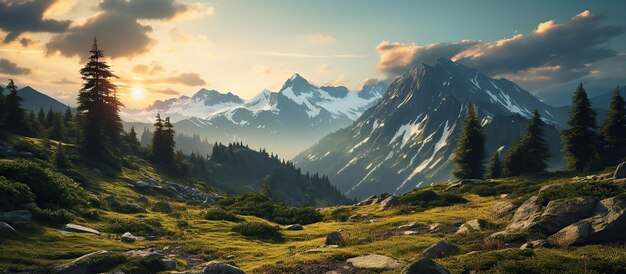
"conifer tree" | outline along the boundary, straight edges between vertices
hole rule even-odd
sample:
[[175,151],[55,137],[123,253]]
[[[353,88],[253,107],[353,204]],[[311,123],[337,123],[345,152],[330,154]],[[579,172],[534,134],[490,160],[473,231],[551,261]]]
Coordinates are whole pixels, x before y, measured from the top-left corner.
[[596,156],[596,140],[595,136],[596,122],[596,112],[591,108],[591,104],[581,82],[574,94],[572,107],[568,122],[568,128],[562,132],[561,138],[563,145],[563,150],[567,162],[567,166],[570,170],[581,171],[589,169],[592,162]]
[[498,178],[502,177],[502,164],[499,156],[499,152],[497,151],[496,151],[490,160],[487,167],[487,178]]
[[108,146],[117,140],[122,129],[119,120],[119,109],[122,104],[117,97],[116,92],[116,87],[110,80],[118,77],[112,73],[108,64],[102,60],[104,56],[103,51],[98,48],[97,40],[94,38],[89,60],[85,66],[80,71],[84,84],[78,95],[78,110],[80,113],[80,143],[83,156],[101,160],[102,156],[108,156],[112,160],[109,149],[116,146]]
[[37,116],[39,124],[43,127],[44,127],[46,122],[46,118],[45,113],[43,107],[40,107],[40,109]]
[[55,114],[52,109],[53,108],[49,108],[48,113],[47,111],[44,127],[47,129],[49,129],[53,124],[55,118]]
[[17,131],[24,128],[22,127],[25,125],[24,116],[24,110],[21,105],[22,98],[18,94],[18,89],[11,78],[6,88],[8,95],[4,98],[5,102],[4,117],[4,124],[6,128],[12,131]]
[[599,142],[599,151],[603,166],[613,166],[618,164],[626,158],[626,113],[625,102],[623,98],[620,94],[619,88],[616,89],[610,103],[607,115],[598,132]]
[[163,142],[164,150],[164,156],[163,161],[167,163],[173,163],[175,154],[174,155],[175,147],[175,140],[174,142],[175,132],[173,126],[170,122],[170,118],[166,117],[164,124],[163,122],[164,130],[164,139],[163,137],[164,144]]
[[62,144],[58,143],[57,146],[56,152],[53,156],[52,161],[55,167],[58,169],[62,170],[72,168],[72,164],[65,152],[65,150]]
[[152,155],[155,161],[160,161],[164,158],[163,137],[163,133],[164,129],[163,122],[159,112],[156,116],[156,121],[154,124],[155,130],[153,134],[151,147]]
[[459,179],[478,179],[483,178],[484,174],[485,142],[485,137],[482,128],[478,119],[476,110],[474,106],[470,104],[468,108],[461,134],[457,142],[457,146],[455,150],[453,161],[456,166],[453,175]]
[[64,114],[64,117],[63,117],[65,124],[66,127],[70,127],[71,126],[71,122],[73,118],[73,116],[72,111],[69,105],[68,105]]
[[48,138],[53,139],[51,140],[63,141],[64,139],[64,132],[65,130],[63,118],[62,119],[61,113],[55,113],[53,119],[52,125],[50,127],[48,131]]
[[5,108],[5,103],[4,88],[0,86],[0,125],[2,125],[4,120]]
[[261,189],[260,193],[264,196],[265,196],[271,199],[271,190],[270,181],[269,177],[266,177],[263,181],[261,185]]
[[131,153],[138,153],[140,150],[141,145],[140,145],[134,126],[132,126],[130,130],[125,136],[124,141],[128,149]]
[[547,161],[550,155],[547,143],[544,139],[543,134],[545,124],[542,120],[538,110],[533,110],[533,116],[529,121],[524,135],[513,143],[505,158],[503,174],[506,176],[516,176],[524,174],[535,174],[545,172],[547,166]]

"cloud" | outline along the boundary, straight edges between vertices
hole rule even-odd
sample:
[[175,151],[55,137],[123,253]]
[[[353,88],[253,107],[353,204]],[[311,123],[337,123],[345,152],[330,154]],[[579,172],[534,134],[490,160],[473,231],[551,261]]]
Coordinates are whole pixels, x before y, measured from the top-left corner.
[[106,12],[113,12],[126,14],[137,19],[171,19],[178,15],[187,11],[188,7],[183,4],[177,3],[173,0],[135,0],[131,1],[123,0],[105,0],[99,4],[100,9]]
[[20,67],[15,63],[12,62],[7,59],[3,58],[0,58],[0,73],[11,75],[27,75],[31,73],[31,69],[27,68]]
[[375,85],[382,81],[383,81],[383,79],[375,78],[367,78],[362,81],[362,84],[363,86],[368,85]]
[[327,35],[319,33],[315,33],[317,34],[311,34],[306,36],[306,38],[309,42],[318,43],[332,43],[336,41],[335,37],[334,37],[331,35]]
[[113,58],[126,57],[130,58],[134,56],[143,54],[150,49],[154,42],[147,34],[153,30],[150,26],[146,26],[139,24],[135,18],[127,14],[114,12],[102,12],[86,21],[83,25],[73,27],[66,33],[54,36],[46,45],[47,50],[47,54],[59,53],[63,56],[70,57],[79,56],[84,59],[88,57],[91,44],[95,35],[98,39],[99,47],[104,49],[105,56]]
[[81,83],[79,82],[70,80],[64,77],[60,80],[56,80],[51,82],[52,84],[59,85],[78,85]]
[[132,71],[136,73],[141,74],[153,75],[159,72],[165,71],[164,70],[164,69],[160,64],[156,63],[152,63],[151,65],[145,65],[141,64],[137,65],[132,68]]
[[474,67],[491,76],[515,79],[529,84],[552,83],[576,79],[591,74],[593,70],[592,64],[604,59],[614,57],[617,53],[606,46],[607,42],[624,32],[624,28],[620,26],[601,24],[604,18],[603,14],[594,14],[586,11],[575,16],[565,23],[557,24],[552,20],[540,23],[534,31],[526,35],[520,34],[493,42],[471,41],[461,41],[457,43],[437,43],[425,46],[410,44],[383,42],[378,45],[376,49],[380,57],[377,68],[390,77],[394,77],[404,72],[409,68],[423,63],[430,64],[435,63],[437,58],[444,57],[452,59],[467,66]]
[[44,14],[51,6],[57,2],[56,0],[40,0],[36,1],[0,1],[0,28],[8,33],[4,39],[4,43],[12,42],[18,38],[22,33],[31,32],[37,32],[60,33],[67,30],[71,22],[67,20],[44,19]]
[[165,81],[169,83],[176,83],[185,85],[190,86],[199,86],[206,85],[206,82],[196,73],[181,73],[179,75],[167,78],[166,79]]
[[343,86],[349,82],[349,81],[345,75],[343,74],[339,75],[332,83],[333,86]]
[[147,89],[152,93],[155,94],[172,95],[177,95],[181,94],[179,92],[175,90],[170,88],[162,89],[155,89],[149,88],[151,89]]
[[257,64],[259,65],[256,65],[251,69],[255,72],[262,75],[268,75],[272,73],[272,70],[268,67],[267,66],[262,64]]
[[330,72],[331,71],[331,67],[330,66],[326,64],[323,64],[321,65],[315,70],[319,73],[325,74]]

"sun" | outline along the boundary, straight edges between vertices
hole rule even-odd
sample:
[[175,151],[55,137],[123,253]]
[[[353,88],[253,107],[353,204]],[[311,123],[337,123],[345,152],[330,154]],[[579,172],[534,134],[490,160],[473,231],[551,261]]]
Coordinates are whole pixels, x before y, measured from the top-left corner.
[[130,89],[132,90],[131,91],[132,97],[133,97],[137,99],[143,98],[144,90],[144,88],[140,87],[134,87]]

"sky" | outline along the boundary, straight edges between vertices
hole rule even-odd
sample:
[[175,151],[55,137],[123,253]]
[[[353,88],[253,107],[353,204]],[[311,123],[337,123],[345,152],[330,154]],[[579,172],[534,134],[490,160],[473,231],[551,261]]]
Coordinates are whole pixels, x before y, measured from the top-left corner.
[[128,108],[143,108],[157,100],[193,94],[201,88],[234,93],[247,100],[264,89],[278,91],[287,78],[297,72],[316,85],[343,85],[353,90],[360,90],[363,84],[392,80],[413,66],[433,63],[442,56],[478,69],[493,77],[507,77],[532,92],[582,80],[608,78],[626,79],[626,1],[378,1],[360,0],[277,1],[128,0],[0,0],[0,84],[14,78],[18,86],[29,86],[74,106],[76,95],[81,86],[80,69],[84,64],[94,36],[107,57],[107,61],[119,78],[115,80],[121,100]]

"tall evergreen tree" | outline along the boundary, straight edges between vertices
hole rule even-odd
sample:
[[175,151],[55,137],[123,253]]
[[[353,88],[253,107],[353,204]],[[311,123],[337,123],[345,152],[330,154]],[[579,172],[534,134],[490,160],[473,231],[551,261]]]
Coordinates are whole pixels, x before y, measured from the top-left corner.
[[24,110],[21,105],[22,98],[18,94],[18,89],[13,80],[11,78],[6,88],[8,94],[5,98],[5,105],[4,124],[6,128],[13,131],[17,131],[22,129],[25,124],[24,117]]
[[519,139],[514,142],[508,151],[504,163],[504,170],[503,172],[505,176],[516,176],[524,174],[533,174],[545,172],[547,165],[547,161],[550,156],[547,143],[544,139],[543,135],[545,123],[542,120],[538,110],[533,110],[533,116],[529,121],[524,135]]
[[114,160],[110,156],[109,145],[111,141],[115,142],[119,137],[121,130],[121,124],[119,124],[119,110],[121,103],[117,97],[116,92],[116,87],[110,80],[118,77],[112,73],[108,64],[102,60],[104,56],[103,51],[98,48],[97,40],[94,38],[89,60],[85,66],[80,71],[84,84],[78,95],[78,110],[81,117],[80,122],[80,143],[83,156],[99,159],[103,156],[109,156],[109,160]]
[[499,156],[499,152],[497,151],[496,151],[490,160],[487,167],[487,178],[498,178],[502,177],[502,164]]
[[124,142],[126,146],[128,151],[132,153],[137,154],[140,150],[141,145],[140,145],[134,126],[132,126],[130,130],[127,134],[125,134]]
[[153,135],[152,148],[153,157],[156,162],[161,164],[168,165],[173,164],[175,160],[175,143],[174,139],[175,133],[173,126],[170,122],[168,116],[164,121],[158,113],[156,117],[155,127],[155,131]]
[[43,127],[45,126],[46,120],[46,115],[44,111],[43,107],[40,107],[40,109],[37,116],[39,124]]
[[49,129],[48,132],[48,138],[59,141],[64,141],[65,132],[65,128],[63,119],[61,113],[56,113],[52,116],[54,116],[52,124]]
[[53,108],[49,108],[48,112],[47,112],[44,126],[46,129],[50,128],[53,124],[55,118],[55,114],[52,109]]
[[64,114],[64,117],[63,117],[65,124],[66,127],[70,127],[73,117],[72,111],[69,105],[68,105]]
[[485,136],[477,116],[477,112],[474,106],[470,104],[468,108],[461,134],[457,142],[457,146],[454,153],[453,161],[456,166],[453,175],[459,179],[468,179],[472,178],[477,179],[483,178],[484,174],[485,142]]
[[161,161],[164,157],[163,136],[164,128],[163,121],[159,113],[156,114],[156,120],[154,124],[155,130],[152,136],[151,150],[153,158],[157,162]]
[[164,129],[163,136],[164,155],[163,162],[168,163],[174,163],[175,153],[175,140],[174,142],[175,132],[173,126],[170,122],[170,118],[166,117],[165,121],[163,124]]
[[572,107],[568,122],[568,128],[562,132],[561,138],[563,145],[563,150],[567,163],[567,167],[572,170],[579,171],[583,171],[589,169],[592,162],[596,156],[596,140],[595,136],[596,122],[596,113],[591,107],[591,103],[587,96],[587,94],[581,82],[574,94]]
[[604,166],[613,166],[618,164],[626,158],[626,113],[625,102],[623,98],[620,94],[619,88],[616,89],[610,103],[607,115],[598,132],[599,142],[599,152]]
[[2,125],[4,120],[5,108],[5,103],[4,88],[0,86],[0,125]]

